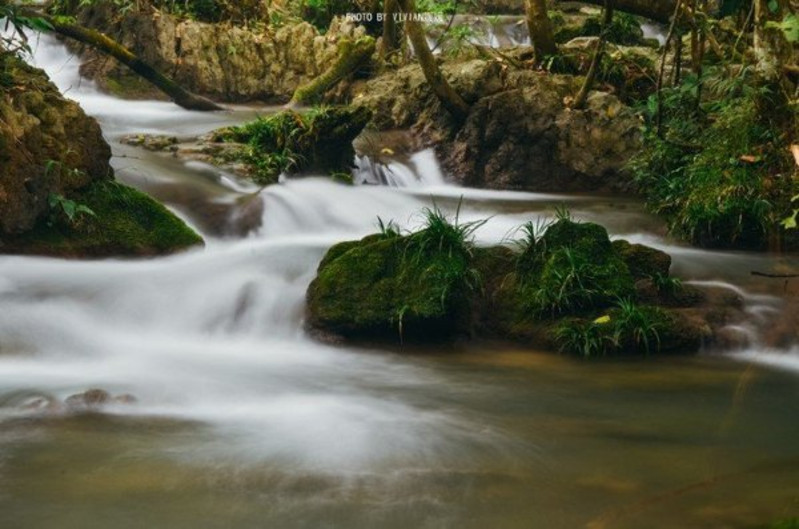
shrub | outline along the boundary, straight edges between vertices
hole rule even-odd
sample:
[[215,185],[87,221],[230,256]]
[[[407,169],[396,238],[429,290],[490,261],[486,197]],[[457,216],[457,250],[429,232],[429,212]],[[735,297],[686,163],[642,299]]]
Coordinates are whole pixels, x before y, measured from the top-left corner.
[[630,165],[638,184],[645,192],[651,209],[665,216],[672,233],[701,246],[763,248],[780,220],[790,213],[789,198],[793,195],[791,172],[792,166],[785,138],[780,131],[780,117],[763,106],[776,105],[770,90],[750,83],[745,70],[737,80],[706,81],[706,90],[715,100],[704,100],[697,106],[699,85],[695,78],[689,79],[678,88],[664,90],[662,117],[662,134],[658,134],[656,101],[653,95],[645,112],[647,120],[644,147]]

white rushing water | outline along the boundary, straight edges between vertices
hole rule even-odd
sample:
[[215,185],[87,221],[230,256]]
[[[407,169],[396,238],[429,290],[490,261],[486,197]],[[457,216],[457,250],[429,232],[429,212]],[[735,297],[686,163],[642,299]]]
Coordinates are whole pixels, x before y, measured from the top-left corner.
[[[446,463],[454,446],[469,444],[499,455],[510,441],[502,433],[445,405],[421,405],[412,395],[457,383],[398,356],[322,345],[308,338],[303,331],[304,293],[326,248],[335,242],[374,232],[378,216],[409,228],[420,223],[420,210],[435,203],[453,213],[462,199],[460,221],[492,218],[477,234],[482,243],[508,239],[524,221],[550,218],[556,204],[569,203],[578,217],[603,221],[614,234],[642,240],[676,253],[676,268],[709,280],[721,266],[747,266],[758,257],[683,249],[643,230],[652,220],[636,207],[615,207],[624,202],[552,195],[460,189],[447,183],[430,150],[411,156],[409,164],[392,164],[379,170],[361,159],[362,171],[375,175],[381,185],[344,186],[323,178],[296,179],[261,191],[259,199],[264,201],[262,227],[241,240],[218,239],[206,233],[207,248],[157,260],[85,262],[16,257],[0,257],[0,387],[5,392],[63,398],[94,387],[136,396],[139,404],[111,407],[113,413],[172,417],[211,425],[214,435],[182,448],[199,458],[241,457],[280,462],[291,467],[341,471],[388,468],[395,462],[420,466]],[[117,154],[113,164],[125,174],[145,171],[153,180],[178,173],[188,180],[202,180],[202,171],[176,161],[163,162],[150,152],[133,157],[115,141],[121,134],[140,131],[187,135],[244,119],[252,110],[213,114],[188,112],[166,102],[124,102],[98,92],[92,83],[78,78],[76,60],[54,41],[44,37],[34,45],[36,64],[46,69],[61,89],[99,119]],[[211,170],[216,188],[237,197],[244,189]],[[12,399],[1,412],[7,417],[31,414]],[[795,355],[770,356],[759,359],[781,365],[796,363]],[[774,305],[773,300],[753,299],[754,304]]]

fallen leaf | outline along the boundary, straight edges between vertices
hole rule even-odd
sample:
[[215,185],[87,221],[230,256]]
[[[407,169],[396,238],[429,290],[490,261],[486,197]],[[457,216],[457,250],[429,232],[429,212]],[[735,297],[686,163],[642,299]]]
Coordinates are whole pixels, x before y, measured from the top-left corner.
[[608,323],[612,320],[611,319],[609,315],[603,315],[596,319],[595,319],[593,323],[598,324],[604,324]]
[[799,165],[799,144],[792,144],[790,148],[795,160],[796,163],[798,167]]
[[384,148],[380,150],[381,154],[389,155],[393,155],[394,153],[394,151],[392,149],[388,148]]
[[755,163],[761,160],[759,156],[749,155],[741,155],[739,158],[741,161],[749,163]]

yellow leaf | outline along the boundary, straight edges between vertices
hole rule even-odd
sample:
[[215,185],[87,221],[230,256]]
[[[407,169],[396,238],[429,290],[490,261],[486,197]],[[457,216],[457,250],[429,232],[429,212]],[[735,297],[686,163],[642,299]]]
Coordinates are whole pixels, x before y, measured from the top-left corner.
[[390,155],[394,155],[394,151],[392,149],[388,148],[385,148],[381,149],[381,154]]
[[594,320],[593,324],[604,324],[608,323],[612,320],[611,319],[609,315],[604,315]]

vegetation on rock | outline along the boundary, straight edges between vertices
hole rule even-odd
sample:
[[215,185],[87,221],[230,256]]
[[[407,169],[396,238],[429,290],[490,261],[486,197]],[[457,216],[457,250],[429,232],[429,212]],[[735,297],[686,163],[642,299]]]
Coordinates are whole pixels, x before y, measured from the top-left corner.
[[[314,329],[351,338],[394,339],[448,338],[463,335],[511,339],[586,356],[665,351],[696,351],[708,334],[705,320],[690,320],[657,297],[638,303],[634,279],[622,255],[610,241],[604,228],[595,224],[575,222],[565,217],[536,231],[530,224],[517,250],[504,246],[477,249],[471,241],[471,234],[480,224],[449,223],[439,211],[428,211],[426,227],[405,235],[389,223],[380,233],[332,247],[319,265],[317,276],[307,291],[308,323]],[[642,247],[627,253],[631,263],[637,263],[639,272],[663,270],[664,253]],[[698,303],[696,298],[685,301],[689,306]]]
[[48,216],[44,218],[31,230],[19,235],[3,238],[0,253],[47,255],[67,257],[149,256],[170,253],[203,243],[202,239],[182,221],[160,204],[146,194],[113,181],[99,181],[72,195],[71,201],[75,210],[70,214],[71,206],[65,206],[63,197],[54,197]]
[[243,125],[219,130],[214,133],[214,140],[218,142],[230,142],[242,144],[241,149],[225,151],[226,161],[241,161],[251,166],[253,178],[259,184],[275,183],[282,173],[298,173],[311,170],[320,170],[331,174],[350,173],[354,157],[353,140],[365,127],[371,115],[366,108],[334,107],[318,107],[304,112],[286,110],[270,116],[262,117]]
[[480,280],[470,261],[474,250],[471,235],[480,224],[449,222],[438,209],[426,210],[426,226],[419,231],[403,235],[390,226],[379,233],[365,238],[358,242],[344,242],[331,248],[320,265],[317,278],[310,285],[307,293],[311,326],[346,336],[377,337],[394,334],[400,338],[432,339],[449,336],[468,327],[469,297],[480,289]]

